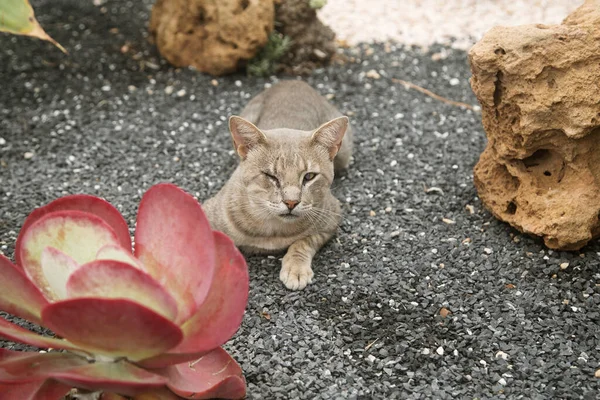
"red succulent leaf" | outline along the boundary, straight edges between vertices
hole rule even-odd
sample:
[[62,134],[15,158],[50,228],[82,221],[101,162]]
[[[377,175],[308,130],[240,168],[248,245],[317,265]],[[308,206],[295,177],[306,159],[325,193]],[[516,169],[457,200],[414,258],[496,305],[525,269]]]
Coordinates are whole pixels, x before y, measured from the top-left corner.
[[58,371],[65,370],[75,367],[88,365],[88,360],[73,354],[56,352],[48,353],[24,352],[12,351],[0,348],[0,383],[7,384],[25,383],[38,381],[46,379]]
[[96,256],[96,259],[101,260],[111,260],[123,262],[135,267],[139,269],[144,271],[146,270],[142,263],[138,259],[133,256],[132,252],[125,249],[119,246],[111,245],[106,245],[99,250]]
[[215,398],[234,399],[243,399],[246,394],[246,386],[240,366],[229,355],[225,350],[218,348],[193,362],[180,364],[166,368],[164,373],[169,379],[167,386],[176,394],[187,399],[211,399]]
[[157,368],[180,363],[196,359],[227,342],[239,328],[242,321],[248,298],[249,284],[249,278],[247,265],[243,257],[229,238],[221,232],[214,232],[217,255],[216,271],[208,296],[197,312],[182,327],[184,334],[184,339],[179,345],[167,353],[141,362],[144,366],[151,368]]
[[[176,395],[166,387],[161,389],[158,389],[141,394],[134,396],[133,400],[182,400],[183,398]],[[106,399],[102,398],[101,400],[122,400],[120,399]]]
[[0,310],[1,310],[39,324],[41,320],[41,310],[48,303],[40,291],[26,276],[23,271],[2,255],[0,255]]
[[175,353],[169,352],[161,354],[157,356],[145,359],[141,361],[137,362],[137,364],[144,368],[153,369],[159,369],[174,365],[183,363],[195,360],[212,351],[212,349],[204,352],[184,353]]
[[98,362],[77,367],[66,370],[61,370],[52,374],[53,378],[59,381],[77,388],[85,389],[93,391],[104,391],[118,393],[122,395],[131,396],[148,391],[153,388],[159,388],[165,385],[168,378],[140,368],[124,360],[116,362]]
[[[165,388],[156,389],[133,396],[133,400],[182,400],[182,398],[176,395],[165,387]],[[118,394],[112,393],[107,393],[105,392],[101,395],[99,400],[126,400],[128,399]]]
[[91,352],[112,357],[124,357],[133,361],[152,357],[167,351],[175,346],[182,340],[183,336],[181,329],[171,321],[142,305],[127,299],[77,298],[51,304],[44,309],[42,313],[43,325],[51,329],[58,335]]
[[41,348],[49,348],[69,350],[86,353],[68,341],[39,335],[9,322],[2,318],[0,318],[0,337],[17,342],[22,343]]
[[100,396],[100,399],[98,400],[127,400],[126,398],[118,394],[112,393],[103,392]]
[[231,239],[221,232],[214,232],[214,236],[217,256],[215,276],[207,297],[196,314],[182,326],[186,338],[174,350],[174,352],[184,352],[207,351],[220,346],[229,340],[239,328],[242,321],[248,298],[249,290],[249,276],[246,261]]
[[82,266],[70,276],[67,285],[68,298],[87,297],[112,298],[130,299],[151,309],[170,320],[174,320],[177,315],[177,304],[171,295],[147,273],[129,264],[117,261],[107,260],[96,260]]
[[2,400],[60,400],[70,391],[71,387],[52,380],[40,380],[34,382],[15,384],[0,384],[0,394]]
[[149,273],[169,290],[172,295],[177,298],[180,309],[178,322],[184,321],[192,315],[204,300],[211,286],[215,267],[214,239],[209,223],[199,203],[191,196],[172,184],[157,184],[149,189],[144,195],[139,206],[135,236],[135,255],[144,265]]
[[66,254],[52,247],[46,247],[42,252],[40,260],[40,264],[42,272],[55,299],[65,299],[67,296],[66,284],[70,274],[80,267],[75,260],[74,260]]
[[[118,244],[118,238],[110,226],[97,216],[77,211],[58,211],[46,215],[31,225],[22,236],[19,249],[22,266],[29,277],[40,290],[50,299],[58,299],[49,284],[46,273],[52,273],[48,269],[44,270],[41,265],[43,249],[51,247],[64,253],[70,257],[79,265],[86,263],[95,259],[98,251],[104,246],[110,244]],[[55,271],[56,274],[64,274],[65,270],[61,268]]]
[[18,265],[22,265],[21,253],[21,249],[23,237],[29,228],[36,222],[48,214],[53,212],[62,211],[80,211],[95,215],[103,220],[110,226],[117,236],[120,245],[131,251],[131,241],[127,223],[122,216],[119,211],[106,201],[97,197],[83,194],[62,197],[42,207],[36,209],[28,216],[23,225],[16,243],[15,256]]

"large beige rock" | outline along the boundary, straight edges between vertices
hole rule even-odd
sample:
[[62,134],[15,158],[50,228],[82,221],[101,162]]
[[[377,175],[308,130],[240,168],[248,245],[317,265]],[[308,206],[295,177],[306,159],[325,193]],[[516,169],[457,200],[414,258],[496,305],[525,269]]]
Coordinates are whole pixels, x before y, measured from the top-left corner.
[[555,249],[576,250],[600,234],[600,0],[587,0],[585,4],[564,20],[560,26],[531,25],[515,27],[494,27],[470,50],[469,55],[472,71],[471,86],[482,106],[482,119],[489,143],[474,170],[474,179],[480,198],[496,217],[527,233],[541,236],[548,247]]
[[153,7],[150,25],[150,31],[161,54],[172,64],[179,67],[192,66],[200,71],[215,75],[221,75],[233,72],[250,59],[265,45],[274,25],[274,0],[157,0]]

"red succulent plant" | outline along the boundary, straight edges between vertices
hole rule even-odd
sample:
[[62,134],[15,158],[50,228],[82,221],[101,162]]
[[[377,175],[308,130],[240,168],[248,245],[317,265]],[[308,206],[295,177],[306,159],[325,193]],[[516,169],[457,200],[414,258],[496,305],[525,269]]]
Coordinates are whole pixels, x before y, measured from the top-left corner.
[[212,230],[199,204],[193,197],[171,184],[158,184],[149,189],[142,198],[138,213],[133,254],[127,223],[116,209],[107,202],[94,196],[78,195],[64,197],[34,211],[26,220],[17,240],[15,251],[16,264],[0,254],[0,310],[50,329],[57,337],[41,336],[0,317],[0,337],[37,347],[56,349],[48,352],[28,352],[0,349],[0,399],[5,400],[53,400],[62,398],[72,388],[104,392],[105,399],[117,399],[126,396],[139,400],[241,398],[245,397],[245,383],[240,366],[220,347],[233,336],[241,324],[248,297],[248,272],[245,260],[227,236]]

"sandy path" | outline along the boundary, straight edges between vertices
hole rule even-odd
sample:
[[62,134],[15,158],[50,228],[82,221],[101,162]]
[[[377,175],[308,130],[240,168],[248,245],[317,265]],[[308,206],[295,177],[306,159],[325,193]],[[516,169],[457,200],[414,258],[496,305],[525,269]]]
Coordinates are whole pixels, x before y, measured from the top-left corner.
[[494,25],[518,25],[532,23],[544,23],[549,24],[558,23],[569,13],[582,3],[582,0],[416,0],[329,0],[327,5],[320,11],[321,18],[337,32],[338,38],[351,43],[379,41],[393,39],[408,45],[428,46],[434,43],[449,43],[452,37],[457,38],[452,47],[467,49]]

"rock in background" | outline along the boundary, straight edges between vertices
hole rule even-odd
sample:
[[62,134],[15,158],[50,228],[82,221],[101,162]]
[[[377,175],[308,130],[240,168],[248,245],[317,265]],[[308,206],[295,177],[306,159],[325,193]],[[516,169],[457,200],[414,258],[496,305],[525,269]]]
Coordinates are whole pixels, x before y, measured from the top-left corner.
[[221,0],[217,1],[197,0],[157,0],[153,8],[150,24],[150,31],[161,54],[172,64],[179,67],[192,66],[200,71],[215,75],[221,75],[231,73],[237,70],[256,54],[266,43],[274,25],[274,4],[272,0]]
[[496,217],[527,233],[541,236],[549,248],[571,250],[579,249],[600,233],[600,0],[589,0],[559,25],[530,25],[514,27],[494,27],[468,52],[472,71],[471,86],[482,106],[483,125],[488,137],[488,144],[474,170],[474,180],[481,199]]
[[320,2],[307,0],[283,0],[276,8],[276,30],[291,40],[290,48],[280,61],[280,65],[285,72],[296,74],[306,74],[318,67],[328,63],[336,52],[335,33],[320,21],[317,15],[317,8],[325,5],[325,1]]

